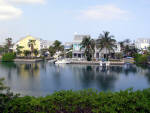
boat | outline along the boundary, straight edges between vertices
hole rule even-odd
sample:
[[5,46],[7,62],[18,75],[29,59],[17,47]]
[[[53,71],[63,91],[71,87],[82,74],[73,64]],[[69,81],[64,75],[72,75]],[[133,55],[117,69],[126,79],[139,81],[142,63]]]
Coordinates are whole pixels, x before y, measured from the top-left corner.
[[71,62],[70,61],[66,59],[61,59],[63,60],[58,60],[54,63],[57,64],[70,64]]
[[47,62],[51,63],[55,63],[56,62],[55,58],[54,60],[50,60]]

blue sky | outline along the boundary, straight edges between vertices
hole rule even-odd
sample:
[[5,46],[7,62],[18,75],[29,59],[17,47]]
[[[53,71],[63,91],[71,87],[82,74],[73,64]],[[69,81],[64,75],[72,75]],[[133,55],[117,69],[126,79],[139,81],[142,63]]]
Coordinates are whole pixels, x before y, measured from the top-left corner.
[[68,42],[73,40],[74,33],[83,34],[90,34],[93,38],[97,38],[99,34],[103,31],[110,31],[115,37],[115,39],[119,41],[128,38],[132,40],[143,37],[148,38],[150,37],[150,33],[149,29],[150,25],[150,0],[0,0],[0,35],[1,39],[0,42],[4,41],[4,38],[11,37],[16,41],[22,37],[27,35],[31,35],[36,37],[53,41],[57,39],[63,42]]

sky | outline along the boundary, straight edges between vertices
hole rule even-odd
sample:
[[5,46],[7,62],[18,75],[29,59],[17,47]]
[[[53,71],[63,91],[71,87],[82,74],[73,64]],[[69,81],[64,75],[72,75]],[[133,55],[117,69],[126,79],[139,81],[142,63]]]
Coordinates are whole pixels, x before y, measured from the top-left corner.
[[0,0],[0,42],[4,42],[5,38],[12,37],[14,42],[25,36],[30,35],[39,38],[52,41],[57,40],[64,42],[69,42],[73,40],[74,34],[90,34],[92,38],[98,38],[99,34],[100,34],[104,31],[108,31],[115,36],[116,41],[121,41],[125,39],[135,40],[138,38],[150,38],[150,0]]

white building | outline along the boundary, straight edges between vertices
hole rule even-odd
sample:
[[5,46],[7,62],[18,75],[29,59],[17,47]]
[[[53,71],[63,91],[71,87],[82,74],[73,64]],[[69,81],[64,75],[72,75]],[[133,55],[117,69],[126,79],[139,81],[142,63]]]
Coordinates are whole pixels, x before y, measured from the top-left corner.
[[[76,35],[74,36],[73,45],[73,56],[72,54],[73,58],[85,58],[84,53],[84,48],[81,49],[81,43],[84,37],[90,37],[90,35]],[[106,54],[108,54],[108,50],[104,49],[100,51],[100,49],[97,49],[95,46],[95,52],[94,56],[97,60],[98,59],[105,57]],[[119,43],[114,44],[117,46],[113,48],[113,51],[110,51],[110,52],[112,56],[116,53],[120,53],[121,52],[121,48]],[[95,41],[97,40],[95,39],[94,39]]]
[[73,45],[73,56],[72,54],[73,58],[84,58],[84,49],[82,48],[81,50],[81,43],[84,37],[90,37],[90,35],[76,35],[74,36]]
[[112,57],[113,57],[115,53],[120,53],[121,51],[121,47],[119,43],[114,44],[117,46],[113,48],[114,49],[110,51],[109,50],[105,48],[100,51],[100,49],[97,49],[95,46],[95,55],[94,56],[96,59],[105,58],[106,54],[108,54],[108,50],[110,53]]
[[40,39],[40,43],[41,49],[47,49],[51,46],[52,46],[54,42],[52,41],[44,40]]
[[136,40],[135,43],[135,47],[139,49],[140,50],[147,50],[148,47],[150,47],[150,38],[140,38]]
[[64,45],[64,49],[67,50],[71,49],[73,44],[72,42],[66,42]]

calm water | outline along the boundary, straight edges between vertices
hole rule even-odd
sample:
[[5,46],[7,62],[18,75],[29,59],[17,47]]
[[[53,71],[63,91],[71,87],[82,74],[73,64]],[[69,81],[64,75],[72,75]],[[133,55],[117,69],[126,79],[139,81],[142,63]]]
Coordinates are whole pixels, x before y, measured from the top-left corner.
[[66,90],[70,90],[68,89],[77,90],[82,89],[93,88],[97,89],[99,91],[108,91],[106,90],[117,91],[122,90],[133,87],[135,91],[136,90],[139,89],[150,88],[150,68],[148,67],[141,68],[134,65],[117,66],[113,66],[108,68],[102,68],[98,66],[78,65],[57,65],[46,62],[42,62],[38,63],[32,63],[34,64],[28,63],[0,63],[0,77],[4,77],[5,79],[5,84],[11,87],[11,88],[14,92],[23,94],[24,95],[43,96],[55,92],[53,91]]

